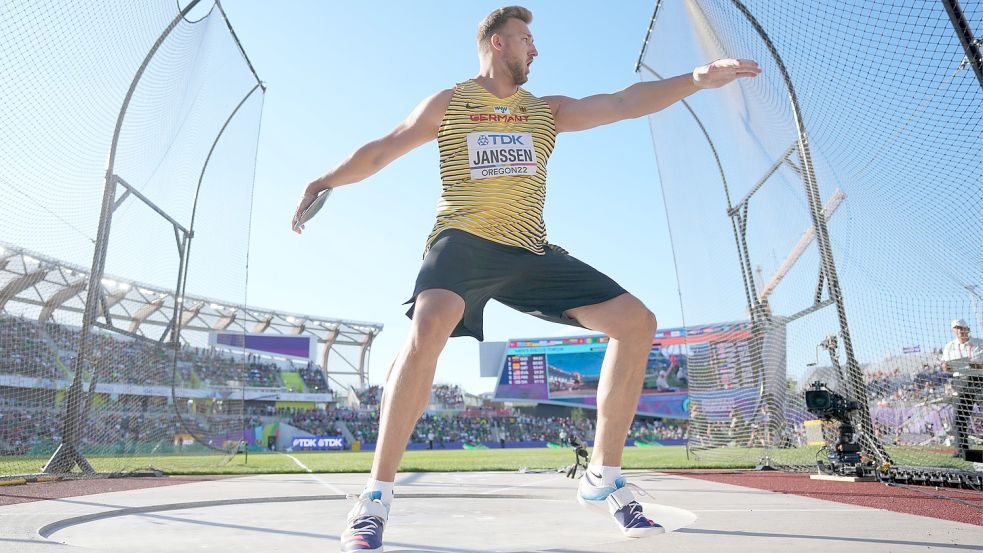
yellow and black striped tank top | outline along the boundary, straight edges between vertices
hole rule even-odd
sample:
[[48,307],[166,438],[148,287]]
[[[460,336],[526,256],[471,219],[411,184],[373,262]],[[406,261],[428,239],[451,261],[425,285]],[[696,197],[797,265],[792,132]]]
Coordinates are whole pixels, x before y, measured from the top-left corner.
[[509,98],[499,99],[471,79],[457,85],[438,131],[440,170],[443,190],[438,204],[436,222],[427,242],[427,249],[439,233],[448,229],[458,229],[498,243],[523,248],[542,255],[546,244],[546,231],[543,216],[546,192],[546,165],[554,147],[556,131],[549,104],[520,88]]

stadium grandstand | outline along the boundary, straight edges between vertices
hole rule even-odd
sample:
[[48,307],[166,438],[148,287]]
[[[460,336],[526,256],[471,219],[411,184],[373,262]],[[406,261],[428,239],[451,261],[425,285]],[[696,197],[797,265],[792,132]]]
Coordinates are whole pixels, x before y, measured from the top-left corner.
[[[117,328],[100,330],[92,335],[91,361],[84,376],[90,415],[81,441],[82,449],[94,452],[133,453],[202,447],[227,447],[229,442],[275,447],[277,414],[287,410],[328,409],[366,384],[367,358],[374,338],[383,330],[380,324],[318,317],[232,304],[224,301],[186,294],[178,307],[171,291],[107,274],[102,280],[101,314]],[[86,269],[2,242],[0,246],[0,457],[24,457],[23,472],[34,472],[62,440],[66,396],[79,350],[81,329],[74,323],[83,309]],[[175,354],[166,343],[148,337],[160,335],[180,309],[181,343]]]
[[[137,337],[160,333],[144,329],[166,326],[175,302],[166,290],[108,275],[102,281],[109,317],[134,337],[107,332],[97,335],[96,364],[100,363],[98,352],[110,352],[92,397],[93,410],[83,445],[103,451],[135,452],[166,444],[177,449],[234,437],[258,449],[290,449],[292,437],[341,435],[344,449],[373,449],[378,433],[378,411],[383,389],[365,380],[365,358],[382,325],[259,309],[188,295],[181,318],[184,340],[172,368],[162,350]],[[82,310],[80,281],[85,279],[85,270],[8,244],[1,244],[0,267],[0,456],[44,458],[60,440],[64,399],[78,347],[80,329],[66,321]],[[535,402],[474,396],[453,384],[435,384],[427,412],[414,429],[409,448],[535,447],[562,446],[572,437],[589,442],[593,435],[593,412],[572,406],[549,410]],[[952,447],[951,373],[943,370],[939,350],[893,357],[862,365],[876,437],[888,446],[913,446],[946,450]],[[735,406],[723,417],[707,417],[696,407],[696,419],[706,419],[691,429],[689,420],[639,416],[628,439],[640,446],[649,443],[691,443],[698,447],[771,447],[776,441],[754,416]],[[834,368],[827,365],[786,381],[789,391],[783,439],[800,448],[810,441],[805,422],[811,419],[802,399],[806,384],[813,381],[834,379]],[[222,333],[241,336],[310,337],[318,355],[307,359],[249,348],[244,340],[223,346],[214,338]],[[558,383],[590,387],[589,376],[550,363],[547,370],[550,393],[558,391]],[[669,348],[653,348],[654,368],[699,366],[698,357],[663,353]],[[983,418],[973,417],[971,434],[983,436]],[[735,387],[726,382],[716,384],[726,390]],[[660,383],[655,392],[666,391]]]
[[[286,313],[187,295],[180,318],[182,343],[172,364],[165,347],[145,337],[159,335],[175,308],[173,296],[168,291],[114,276],[105,276],[102,281],[109,318],[126,331],[96,333],[93,363],[102,367],[91,398],[90,430],[84,433],[82,447],[95,452],[134,453],[154,450],[193,451],[204,443],[218,446],[240,441],[258,450],[291,449],[293,437],[342,436],[344,449],[373,449],[378,432],[378,410],[384,388],[367,384],[366,361],[373,340],[383,328],[379,324]],[[0,456],[44,460],[61,440],[65,398],[79,346],[80,329],[71,323],[82,309],[85,269],[7,244],[1,244],[0,267]],[[535,447],[564,446],[571,436],[589,442],[593,437],[593,411],[584,414],[573,407],[544,410],[533,403],[499,401],[470,394],[455,384],[435,383],[428,410],[414,430],[409,448]],[[638,418],[629,437],[641,445],[650,442],[682,443],[686,436],[687,422],[646,418]],[[248,337],[310,338],[317,356],[289,355],[277,344],[252,344]],[[240,337],[223,344],[221,336]],[[94,371],[82,378],[90,383]]]

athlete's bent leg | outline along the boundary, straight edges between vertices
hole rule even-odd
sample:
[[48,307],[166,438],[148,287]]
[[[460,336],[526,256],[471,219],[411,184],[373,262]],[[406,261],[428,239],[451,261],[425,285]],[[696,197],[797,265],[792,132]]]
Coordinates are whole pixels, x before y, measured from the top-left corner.
[[621,463],[625,441],[636,411],[643,384],[646,365],[657,323],[654,315],[634,296],[623,294],[613,299],[599,304],[569,310],[567,314],[588,328],[606,333],[610,339],[603,362],[598,390],[598,421],[593,452],[588,470],[578,485],[577,499],[582,505],[608,513],[626,537],[639,537],[660,534],[665,531],[661,525],[646,517],[631,489],[645,492],[633,484],[629,484],[621,475]]
[[383,549],[383,533],[388,517],[395,475],[408,440],[417,421],[427,406],[438,357],[451,333],[462,317],[465,304],[461,297],[447,290],[433,289],[422,292],[417,296],[410,334],[403,348],[388,371],[382,399],[379,433],[373,463],[371,478],[349,513],[346,528],[341,535],[341,553],[381,553]]
[[437,360],[449,337],[464,313],[465,303],[460,296],[450,291],[441,289],[432,289],[421,292],[417,297],[409,336],[387,375],[381,405],[379,434],[374,456],[371,477],[378,481],[393,482],[402,456],[416,423],[425,410],[429,401]]
[[643,385],[646,364],[657,326],[656,317],[636,298],[628,293],[599,304],[570,309],[567,314],[586,327],[607,334],[610,338],[603,362],[597,396],[598,407],[597,426],[591,464],[616,467],[621,465],[624,444],[637,408]]

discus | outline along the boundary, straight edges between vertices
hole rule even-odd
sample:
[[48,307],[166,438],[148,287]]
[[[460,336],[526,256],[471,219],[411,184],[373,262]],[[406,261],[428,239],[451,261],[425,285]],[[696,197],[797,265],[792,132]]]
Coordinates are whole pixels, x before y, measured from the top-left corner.
[[319,192],[315,199],[301,214],[297,222],[297,226],[303,225],[315,216],[320,211],[329,195],[331,194],[332,188],[328,188],[320,192]]

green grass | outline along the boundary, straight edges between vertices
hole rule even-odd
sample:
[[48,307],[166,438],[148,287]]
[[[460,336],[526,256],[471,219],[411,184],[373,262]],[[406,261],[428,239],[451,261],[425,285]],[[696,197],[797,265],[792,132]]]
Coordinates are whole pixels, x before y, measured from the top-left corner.
[[[93,455],[86,457],[98,472],[123,472],[144,469],[151,467],[172,475],[237,475],[306,472],[290,456],[317,473],[347,472],[364,473],[370,470],[373,452],[295,452],[288,455],[281,453],[253,453],[231,457],[216,453],[168,454],[149,456],[132,456]],[[514,471],[522,469],[554,469],[571,464],[574,460],[572,450],[547,448],[409,451],[403,457],[400,471],[405,472]],[[685,446],[665,446],[661,447],[630,447],[625,450],[622,466],[628,469],[751,468],[767,452],[762,449],[721,448],[702,452],[703,460],[687,459]],[[912,448],[887,448],[897,464],[903,464],[971,469],[972,465],[943,453]],[[776,465],[815,465],[817,447],[767,451]],[[48,457],[0,458],[0,475],[32,474],[40,471]]]
[[[307,472],[286,455],[281,453],[250,453],[247,458],[243,453],[230,458],[218,454],[168,455],[133,457],[94,456],[87,458],[96,470],[102,472],[117,472],[152,467],[173,475],[188,475],[211,474],[234,475]],[[405,472],[514,471],[522,468],[537,469],[553,469],[571,464],[574,460],[573,449],[551,449],[547,448],[511,449],[408,451],[403,457],[400,470]],[[687,458],[684,446],[626,448],[622,464],[625,469],[735,468],[754,466],[746,461],[700,462]],[[368,472],[371,466],[372,452],[297,452],[289,454],[314,472],[322,473],[343,472]],[[0,474],[20,474],[36,472],[46,459],[36,458],[7,458],[0,461]]]
[[[532,469],[551,469],[571,464],[574,460],[572,449],[531,448],[525,449],[437,450],[432,451],[420,450],[407,451],[403,457],[400,468],[401,472],[511,471],[527,468]],[[722,467],[753,466],[746,463],[729,462],[709,464],[686,459],[685,446],[668,447],[628,448],[625,452],[622,467],[632,469]],[[300,452],[290,454],[314,472],[367,472],[371,469],[372,452]],[[241,454],[224,467],[234,471],[255,472],[303,472],[286,454],[251,454],[248,463]],[[252,470],[257,465],[263,466],[262,470]],[[181,469],[174,467],[167,471]]]
[[299,392],[308,392],[307,388],[298,372],[292,371],[282,371],[280,375],[284,385],[289,389]]

